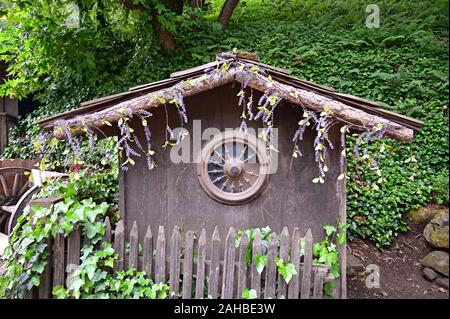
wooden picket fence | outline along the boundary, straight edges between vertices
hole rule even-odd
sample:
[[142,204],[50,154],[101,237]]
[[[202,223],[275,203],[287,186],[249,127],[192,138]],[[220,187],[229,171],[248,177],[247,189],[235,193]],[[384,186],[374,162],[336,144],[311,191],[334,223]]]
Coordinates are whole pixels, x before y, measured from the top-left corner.
[[[244,288],[254,289],[258,298],[319,299],[323,298],[323,287],[324,283],[335,278],[329,274],[329,267],[322,265],[314,265],[312,252],[313,238],[311,230],[307,231],[302,242],[299,229],[295,227],[291,237],[286,227],[279,236],[271,232],[268,241],[268,247],[264,247],[260,232],[256,235],[251,243],[246,234],[242,235],[239,244],[236,248],[236,231],[230,227],[223,246],[218,229],[215,227],[209,246],[207,241],[206,230],[202,229],[198,237],[193,231],[186,231],[183,239],[179,228],[175,226],[169,238],[165,227],[160,226],[155,238],[149,225],[143,239],[138,232],[138,228],[135,222],[128,238],[125,238],[124,222],[119,221],[113,232],[108,217],[105,221],[106,230],[102,241],[111,243],[118,254],[118,259],[115,265],[115,271],[127,270],[133,267],[146,273],[155,282],[168,282],[174,298],[220,298],[225,299],[242,298],[242,292]],[[28,298],[51,298],[52,286],[64,285],[69,271],[80,263],[80,249],[88,242],[77,229],[67,238],[59,235],[49,244],[53,252],[42,275],[40,285]],[[275,262],[277,257],[294,264],[297,273],[288,283],[278,274]],[[245,256],[249,243],[252,249],[253,261],[257,254],[267,253],[267,261],[265,269],[259,274],[252,261],[246,263]]]

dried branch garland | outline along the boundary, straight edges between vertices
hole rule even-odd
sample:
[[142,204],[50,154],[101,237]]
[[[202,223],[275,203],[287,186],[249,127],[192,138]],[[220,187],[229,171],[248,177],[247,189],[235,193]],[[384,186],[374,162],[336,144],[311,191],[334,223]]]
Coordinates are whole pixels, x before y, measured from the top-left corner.
[[[359,148],[362,144],[366,145],[362,158],[367,159],[374,168],[378,170],[377,161],[369,156],[367,145],[376,139],[380,139],[385,135],[401,140],[412,139],[412,130],[395,123],[316,94],[274,81],[267,71],[254,64],[236,59],[232,52],[218,56],[215,67],[209,68],[199,77],[182,81],[170,88],[159,90],[95,113],[76,117],[70,120],[59,120],[54,123],[53,138],[65,138],[77,156],[81,156],[79,135],[87,135],[91,144],[96,141],[91,137],[104,126],[113,126],[112,122],[116,122],[120,135],[117,144],[120,156],[127,158],[122,163],[122,169],[127,170],[128,164],[135,165],[134,158],[145,155],[149,169],[155,168],[154,153],[151,141],[151,132],[148,125],[148,119],[152,117],[150,109],[163,105],[166,115],[166,140],[163,147],[179,144],[186,135],[182,130],[176,137],[169,125],[167,108],[174,106],[179,114],[181,127],[189,121],[184,101],[186,97],[236,81],[242,84],[238,96],[238,106],[242,108],[240,129],[246,133],[249,121],[261,121],[263,128],[259,135],[267,144],[269,151],[275,150],[273,143],[274,116],[277,108],[283,100],[300,106],[304,112],[292,140],[294,144],[292,156],[296,158],[303,156],[299,144],[303,139],[305,131],[309,126],[316,135],[313,143],[319,174],[312,182],[317,183],[324,183],[325,176],[329,169],[327,162],[329,151],[335,148],[328,135],[331,128],[338,123],[344,124],[341,128],[341,173],[338,179],[345,178],[345,137],[352,129],[363,132],[357,136],[354,150],[355,156],[360,156]],[[147,147],[145,149],[129,124],[134,117],[140,117],[145,134]],[[263,92],[261,98],[257,101],[255,110],[253,89]],[[246,96],[246,88],[250,88],[250,96]],[[43,138],[51,138],[47,133]]]

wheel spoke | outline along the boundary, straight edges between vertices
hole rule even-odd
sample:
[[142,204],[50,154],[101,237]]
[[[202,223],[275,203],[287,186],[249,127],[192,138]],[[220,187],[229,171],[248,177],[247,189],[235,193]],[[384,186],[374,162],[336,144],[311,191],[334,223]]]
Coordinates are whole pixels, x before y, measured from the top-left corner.
[[217,169],[213,170],[207,172],[210,174],[224,173],[223,172],[223,170]]
[[4,193],[6,198],[10,196],[9,190],[8,190],[6,181],[4,176],[2,175],[0,175],[0,183],[2,184],[3,190]]
[[28,179],[27,182],[23,185],[18,194],[18,197],[22,197],[23,194],[30,188],[31,188],[31,183]]
[[208,151],[209,156],[204,164],[204,168],[207,175],[217,191],[230,194],[240,194],[247,191],[251,192],[258,184],[259,179],[261,178],[259,174],[261,169],[260,156],[256,149],[255,145],[249,143],[245,141],[239,141],[235,139],[231,140],[223,140],[222,143]]
[[232,190],[232,193],[236,193],[234,191],[236,187],[235,186],[235,182],[233,179],[231,182],[231,186],[230,186]]
[[244,176],[243,179],[244,177],[245,182],[251,186],[253,186],[253,185],[249,179]]
[[253,153],[253,154],[247,157],[243,162],[246,163],[251,159],[254,157],[255,157],[256,153]]
[[222,144],[224,145],[225,153],[225,158],[227,159],[231,159],[232,157],[230,154],[229,150],[226,144]]
[[217,152],[217,150],[215,150],[214,153],[215,154],[221,159],[223,160],[223,162],[227,161],[225,159],[222,155]]
[[19,185],[19,181],[20,175],[17,173],[15,173],[14,178],[13,186],[12,191],[12,195],[13,197],[17,195],[17,189]]
[[219,181],[223,179],[224,177],[225,179],[225,175],[223,175],[216,178],[216,179],[211,182],[214,184]]
[[246,171],[243,173],[250,175],[250,176],[259,177],[259,174],[253,173],[255,172]]
[[220,167],[224,167],[222,166],[224,165],[216,161],[212,160],[210,160],[209,163],[211,163]]
[[228,179],[227,178],[223,184],[222,182],[221,189],[222,190],[229,185],[226,184],[228,183]]
[[244,148],[243,148],[239,157],[239,160],[241,160],[245,153],[245,151],[246,151],[248,146],[246,144]]

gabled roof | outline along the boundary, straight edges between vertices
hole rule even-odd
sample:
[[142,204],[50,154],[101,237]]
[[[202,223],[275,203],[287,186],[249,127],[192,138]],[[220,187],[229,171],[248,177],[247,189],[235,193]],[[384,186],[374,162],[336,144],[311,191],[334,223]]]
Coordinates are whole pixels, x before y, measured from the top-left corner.
[[[263,91],[267,88],[268,81],[274,83],[280,97],[294,104],[299,104],[317,111],[323,109],[324,105],[331,106],[336,118],[366,127],[381,122],[385,124],[386,134],[398,140],[406,140],[412,138],[413,131],[417,131],[424,125],[421,121],[383,109],[379,103],[338,92],[333,88],[306,81],[292,76],[288,70],[264,64],[256,60],[234,53],[225,53],[218,56],[218,60],[190,69],[172,73],[169,79],[142,85],[130,88],[128,91],[83,102],[79,108],[44,119],[36,122],[45,129],[55,129],[63,123],[81,133],[81,127],[86,124],[98,127],[103,126],[102,119],[111,122],[119,120],[116,114],[119,108],[130,108],[132,114],[142,109],[147,109],[159,106],[157,95],[170,95],[170,90],[180,85],[180,83],[195,82],[195,87],[188,85],[188,89],[183,90],[182,96],[189,96],[233,81],[246,82],[250,86]],[[213,81],[204,79],[206,72],[211,69],[218,68],[226,64],[231,66],[225,76],[220,76]],[[257,75],[253,76],[245,67],[256,66],[267,76]]]

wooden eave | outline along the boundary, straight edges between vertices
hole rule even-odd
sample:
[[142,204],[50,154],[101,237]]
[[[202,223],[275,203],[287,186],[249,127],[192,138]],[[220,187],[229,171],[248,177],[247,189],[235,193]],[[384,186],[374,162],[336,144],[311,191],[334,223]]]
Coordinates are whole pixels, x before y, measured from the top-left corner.
[[[233,58],[237,61],[257,65],[268,73],[275,81],[288,86],[314,93],[321,96],[334,100],[371,115],[377,116],[415,131],[419,131],[423,125],[422,121],[409,117],[381,108],[379,103],[361,98],[351,95],[337,92],[334,88],[299,79],[291,75],[288,70],[264,64],[257,61],[240,58]],[[204,74],[206,70],[216,67],[220,67],[222,63],[233,61],[233,59],[227,59],[221,62],[212,62],[196,67],[182,71],[172,73],[168,79],[163,80],[130,88],[128,91],[95,99],[81,103],[79,108],[37,121],[36,123],[46,130],[52,129],[57,121],[69,119],[103,111],[113,106],[129,100],[132,100],[151,93],[169,88],[184,80],[198,77]]]

